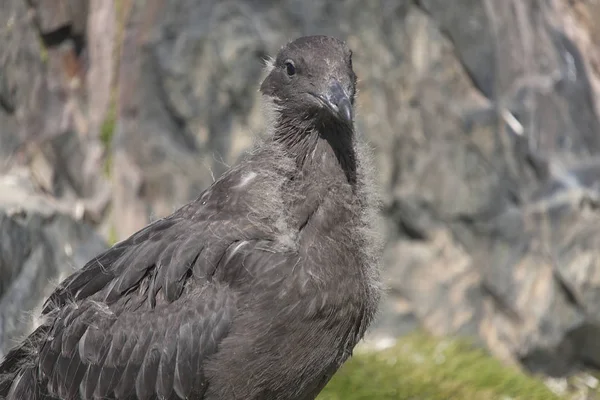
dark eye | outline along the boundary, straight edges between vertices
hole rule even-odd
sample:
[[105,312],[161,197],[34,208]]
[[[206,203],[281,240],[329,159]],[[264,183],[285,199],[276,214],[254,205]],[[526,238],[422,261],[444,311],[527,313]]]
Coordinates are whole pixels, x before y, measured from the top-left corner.
[[296,69],[292,61],[290,60],[289,60],[285,62],[285,64],[286,72],[288,76],[292,76],[296,74]]

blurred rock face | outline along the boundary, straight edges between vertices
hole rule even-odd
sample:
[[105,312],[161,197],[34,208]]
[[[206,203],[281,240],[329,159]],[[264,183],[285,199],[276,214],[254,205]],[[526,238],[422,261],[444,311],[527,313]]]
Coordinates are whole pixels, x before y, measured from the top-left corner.
[[89,225],[75,220],[50,198],[36,192],[29,173],[20,169],[0,177],[0,358],[25,335],[37,327],[43,302],[57,284],[94,256],[106,248],[106,244],[99,234]]
[[[0,2],[0,165],[8,175],[15,166],[28,167],[39,190],[51,195],[64,213],[93,225],[111,239],[121,239],[198,195],[249,146],[252,134],[261,132],[263,123],[257,87],[262,77],[262,60],[289,39],[305,34],[330,34],[346,39],[354,50],[354,64],[360,79],[357,123],[375,147],[388,224],[385,271],[390,291],[374,336],[398,335],[420,324],[436,334],[461,334],[476,337],[498,356],[549,374],[562,374],[582,365],[600,365],[600,295],[599,228],[600,133],[596,101],[600,70],[599,6],[594,2],[558,0],[534,1],[448,0],[307,2],[152,0],[26,2],[18,0]],[[0,220],[0,230],[13,226]],[[0,286],[2,297],[11,286]]]

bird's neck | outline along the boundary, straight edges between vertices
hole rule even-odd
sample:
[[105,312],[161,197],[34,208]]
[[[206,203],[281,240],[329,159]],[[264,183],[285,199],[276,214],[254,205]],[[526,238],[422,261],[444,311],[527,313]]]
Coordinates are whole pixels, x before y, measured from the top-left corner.
[[322,178],[325,175],[331,177],[336,176],[353,187],[356,185],[357,173],[356,155],[354,145],[354,134],[353,127],[328,119],[318,119],[314,117],[293,115],[288,116],[282,113],[276,121],[273,139],[283,145],[284,151],[296,160],[297,169],[299,173],[306,177],[316,175]]

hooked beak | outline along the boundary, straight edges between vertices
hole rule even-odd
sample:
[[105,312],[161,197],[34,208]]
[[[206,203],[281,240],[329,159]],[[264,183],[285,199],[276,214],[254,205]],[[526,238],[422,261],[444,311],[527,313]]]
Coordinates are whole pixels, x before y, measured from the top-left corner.
[[353,120],[353,108],[349,97],[344,90],[341,84],[334,78],[330,83],[325,93],[323,94],[309,93],[315,97],[336,116],[347,123],[351,124]]

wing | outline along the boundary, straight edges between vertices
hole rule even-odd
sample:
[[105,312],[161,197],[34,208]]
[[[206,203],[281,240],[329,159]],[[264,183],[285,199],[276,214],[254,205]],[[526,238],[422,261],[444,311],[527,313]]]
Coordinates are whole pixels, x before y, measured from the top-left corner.
[[[239,256],[242,248],[245,255],[274,240],[273,220],[252,213],[252,200],[247,196],[232,194],[225,185],[208,191],[194,203],[184,207],[169,217],[156,221],[98,256],[60,284],[44,305],[43,313],[47,316],[47,335],[38,346],[39,355],[35,373],[24,369],[15,379],[10,392],[17,398],[19,393],[30,393],[32,385],[48,386],[53,392],[66,399],[83,398],[145,399],[154,398],[201,398],[207,384],[202,371],[203,361],[217,351],[218,345],[227,335],[236,313],[236,285],[260,274],[252,272]],[[254,262],[258,269],[265,263]]]
[[[64,306],[71,301],[78,301],[91,297],[110,305],[125,294],[139,289],[142,281],[149,280],[150,284],[144,296],[153,308],[160,299],[171,303],[180,297],[190,277],[200,281],[209,281],[228,247],[237,242],[248,240],[275,240],[278,235],[276,227],[279,216],[271,211],[280,208],[273,194],[275,190],[269,182],[269,174],[257,176],[252,185],[239,190],[239,181],[244,181],[244,164],[238,168],[228,171],[195,201],[183,207],[170,216],[156,221],[101,254],[62,282],[44,304],[43,315]],[[245,167],[251,169],[253,164],[247,163]]]
[[50,391],[65,399],[84,398],[144,399],[159,398],[170,399],[201,398],[207,386],[202,369],[204,360],[216,352],[218,344],[227,334],[235,312],[235,295],[225,287],[208,283],[191,295],[183,296],[171,303],[162,303],[151,309],[131,310],[131,306],[136,304],[135,296],[124,297],[109,307],[102,303],[87,299],[79,304],[70,304],[62,309],[40,350],[39,357],[39,370]]
[[[270,293],[267,287],[281,287],[286,275],[284,268],[292,268],[294,256],[277,252],[272,240],[237,241],[227,247],[218,263],[213,281],[204,281],[199,285],[191,285],[175,301],[158,300],[152,308],[145,298],[150,291],[151,278],[142,279],[137,290],[121,297],[109,305],[89,298],[77,303],[69,303],[56,312],[54,323],[40,349],[38,363],[42,384],[64,399],[131,399],[179,399],[194,398],[201,399],[208,387],[203,368],[207,358],[218,352],[218,346],[228,334],[236,317],[238,296],[251,286],[262,288],[258,293],[247,293],[254,298]],[[29,390],[31,383],[22,380],[22,388],[15,387],[13,393]],[[257,282],[249,285],[250,280]]]
[[[139,399],[162,398],[168,399],[201,398],[207,384],[202,371],[203,361],[217,351],[218,344],[227,334],[237,311],[235,286],[240,282],[249,282],[250,278],[260,275],[262,262],[245,263],[238,255],[251,253],[269,240],[243,240],[257,232],[248,225],[233,224],[226,221],[211,221],[194,222],[165,219],[154,224],[125,242],[110,249],[62,284],[45,305],[51,326],[46,337],[39,346],[38,367],[42,384],[64,399],[84,398],[102,398],[128,399],[135,394]],[[12,388],[15,395],[32,384],[24,379]]]
[[46,301],[43,308],[44,315],[73,301],[77,302],[90,297],[110,305],[126,294],[140,289],[142,281],[149,281],[149,286],[144,296],[152,308],[159,301],[173,302],[180,297],[191,276],[198,281],[210,281],[220,259],[231,244],[237,241],[273,237],[266,226],[242,219],[191,220],[180,216],[172,216],[157,221],[101,254],[62,282]]

